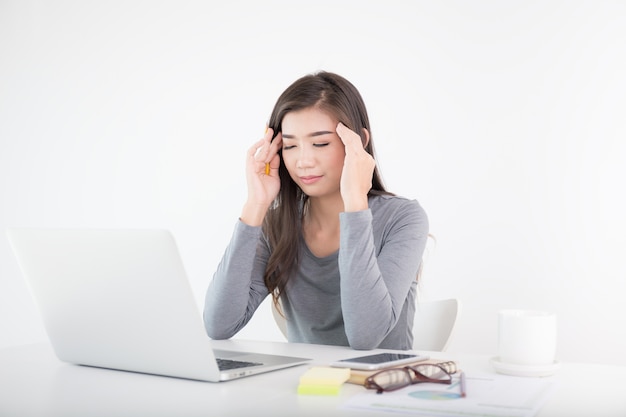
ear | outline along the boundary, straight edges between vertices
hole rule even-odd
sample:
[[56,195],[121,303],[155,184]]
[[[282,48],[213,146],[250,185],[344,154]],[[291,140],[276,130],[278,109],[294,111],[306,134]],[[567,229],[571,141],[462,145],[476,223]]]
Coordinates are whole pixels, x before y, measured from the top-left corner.
[[366,147],[367,147],[370,138],[368,130],[366,128],[362,128],[364,138],[362,140],[364,149]]

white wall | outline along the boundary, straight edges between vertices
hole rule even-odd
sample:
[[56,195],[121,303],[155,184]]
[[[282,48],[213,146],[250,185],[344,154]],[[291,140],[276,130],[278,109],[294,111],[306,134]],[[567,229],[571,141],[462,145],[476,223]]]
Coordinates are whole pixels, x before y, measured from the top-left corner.
[[[623,180],[626,176],[626,5],[617,1],[405,1],[229,2],[179,1],[0,1],[0,228],[14,226],[170,228],[176,235],[199,303],[227,242],[245,196],[243,164],[245,149],[259,137],[279,92],[301,75],[320,69],[335,71],[354,81],[368,103],[381,169],[391,191],[418,199],[428,211],[437,243],[430,246],[422,290],[425,300],[457,296],[464,302],[463,318],[450,350],[495,354],[497,310],[512,307],[556,310],[560,324],[559,357],[563,360],[625,363],[626,221]],[[0,347],[46,339],[41,323],[6,239],[0,239]],[[266,306],[240,336],[280,338]]]

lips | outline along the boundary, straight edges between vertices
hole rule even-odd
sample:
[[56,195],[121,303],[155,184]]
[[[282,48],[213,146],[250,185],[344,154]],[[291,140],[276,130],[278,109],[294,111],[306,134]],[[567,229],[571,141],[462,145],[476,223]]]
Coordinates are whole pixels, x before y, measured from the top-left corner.
[[322,178],[322,176],[302,176],[301,178],[300,176],[300,181],[304,184],[308,185],[312,184],[316,182]]

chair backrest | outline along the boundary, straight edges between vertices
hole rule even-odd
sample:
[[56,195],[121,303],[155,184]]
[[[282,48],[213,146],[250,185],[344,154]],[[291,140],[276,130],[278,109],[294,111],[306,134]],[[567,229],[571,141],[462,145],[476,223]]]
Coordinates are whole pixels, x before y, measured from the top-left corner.
[[[413,335],[414,339],[413,350],[438,351],[445,351],[447,348],[456,325],[460,310],[461,305],[459,299],[454,298],[425,302],[417,302],[413,328]],[[285,338],[287,338],[287,325],[286,320],[278,311],[275,305],[272,303],[272,312],[274,319]]]
[[[271,308],[274,319],[280,330],[286,339],[287,339],[287,325],[285,317],[278,311],[276,305],[271,300]],[[280,301],[279,299],[279,303],[280,305]]]
[[414,341],[413,346],[413,350],[439,351],[445,351],[448,346],[460,313],[460,301],[455,298],[423,302],[417,302],[413,328],[413,335]]

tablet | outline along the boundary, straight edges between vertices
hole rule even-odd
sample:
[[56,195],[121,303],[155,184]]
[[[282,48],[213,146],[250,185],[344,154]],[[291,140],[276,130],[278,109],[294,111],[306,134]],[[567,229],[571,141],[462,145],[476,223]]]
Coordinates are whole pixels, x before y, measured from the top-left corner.
[[345,367],[360,370],[375,370],[397,366],[426,360],[430,358],[424,355],[409,353],[404,353],[382,352],[384,353],[379,353],[335,361],[330,365],[336,367]]

